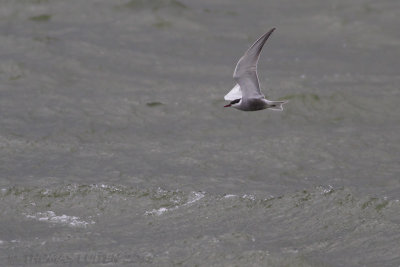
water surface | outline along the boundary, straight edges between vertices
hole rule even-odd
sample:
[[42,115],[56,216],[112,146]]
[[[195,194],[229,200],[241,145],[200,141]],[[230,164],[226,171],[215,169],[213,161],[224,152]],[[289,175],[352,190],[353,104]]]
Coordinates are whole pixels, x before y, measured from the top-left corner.
[[[221,266],[399,266],[400,120],[399,94],[400,74],[400,37],[398,32],[400,5],[394,1],[335,1],[327,3],[311,0],[300,3],[293,1],[199,1],[184,0],[122,1],[3,0],[0,12],[0,158],[1,215],[0,224],[0,260],[3,265],[92,265]],[[259,76],[263,92],[272,100],[290,100],[283,112],[266,111],[246,112],[223,108],[223,96],[234,86],[232,75],[236,62],[253,41],[272,27],[278,27],[264,48],[259,64]]]

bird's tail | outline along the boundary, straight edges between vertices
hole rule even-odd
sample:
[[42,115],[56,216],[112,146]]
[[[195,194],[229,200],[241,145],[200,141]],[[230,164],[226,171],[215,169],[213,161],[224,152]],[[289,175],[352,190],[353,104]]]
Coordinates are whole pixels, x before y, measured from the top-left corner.
[[289,101],[268,101],[269,108],[268,106],[268,108],[272,110],[282,111],[283,109],[283,104],[285,104]]

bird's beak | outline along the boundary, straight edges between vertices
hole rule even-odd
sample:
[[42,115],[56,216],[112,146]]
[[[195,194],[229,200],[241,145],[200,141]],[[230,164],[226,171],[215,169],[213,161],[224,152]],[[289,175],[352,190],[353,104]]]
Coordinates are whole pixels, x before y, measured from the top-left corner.
[[226,105],[223,107],[230,107],[232,105],[230,104]]

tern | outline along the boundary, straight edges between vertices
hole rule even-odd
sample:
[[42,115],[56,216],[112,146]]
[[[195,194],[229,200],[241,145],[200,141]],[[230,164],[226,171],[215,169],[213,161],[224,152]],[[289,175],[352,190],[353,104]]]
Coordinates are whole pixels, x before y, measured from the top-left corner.
[[276,29],[273,28],[261,36],[245,53],[239,60],[234,71],[233,77],[236,83],[237,83],[229,93],[224,96],[224,99],[231,102],[223,107],[232,107],[244,111],[256,111],[266,109],[277,110],[282,111],[283,109],[282,105],[288,102],[286,101],[273,101],[267,100],[261,92],[257,72],[257,65],[262,48],[274,30]]

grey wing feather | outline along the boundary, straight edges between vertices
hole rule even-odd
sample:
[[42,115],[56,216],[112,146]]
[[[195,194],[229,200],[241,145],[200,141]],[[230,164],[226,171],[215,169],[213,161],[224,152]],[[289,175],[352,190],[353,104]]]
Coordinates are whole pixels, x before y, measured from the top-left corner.
[[240,59],[237,64],[233,76],[234,80],[240,85],[243,95],[243,97],[250,98],[260,98],[264,97],[260,90],[258,77],[257,74],[257,66],[258,60],[260,56],[261,51],[265,43],[275,29],[275,27],[263,35],[250,47]]

